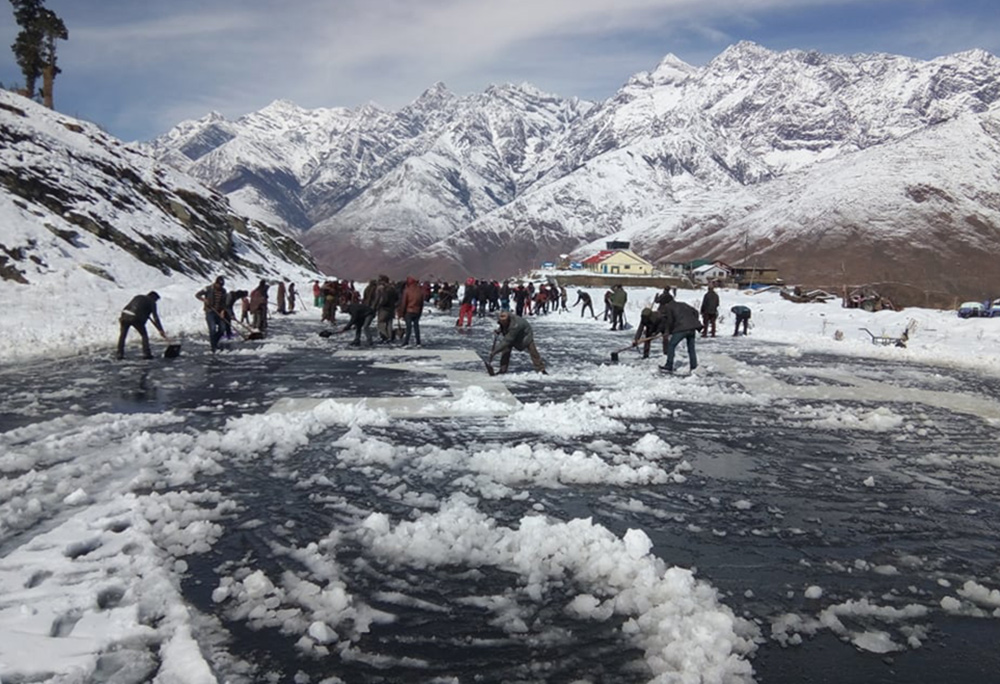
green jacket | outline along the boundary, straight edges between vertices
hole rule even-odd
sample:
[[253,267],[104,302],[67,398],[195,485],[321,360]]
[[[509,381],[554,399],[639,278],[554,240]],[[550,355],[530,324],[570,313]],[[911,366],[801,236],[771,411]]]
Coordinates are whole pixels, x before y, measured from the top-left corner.
[[510,323],[508,329],[501,339],[495,351],[496,354],[500,354],[506,349],[511,348],[522,351],[528,347],[533,341],[533,333],[529,321],[510,313]]
[[623,288],[612,291],[613,292],[610,300],[613,307],[623,309],[625,306],[628,298],[627,294]]

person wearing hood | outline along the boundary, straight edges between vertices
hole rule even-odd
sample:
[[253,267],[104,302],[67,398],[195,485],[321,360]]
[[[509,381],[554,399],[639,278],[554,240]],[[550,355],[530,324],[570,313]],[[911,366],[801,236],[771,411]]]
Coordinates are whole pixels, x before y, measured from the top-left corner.
[[161,298],[157,292],[152,291],[147,294],[136,295],[123,309],[120,316],[120,335],[118,341],[116,358],[120,360],[124,358],[124,344],[130,328],[133,328],[141,335],[143,358],[148,359],[153,358],[150,347],[148,334],[146,330],[146,323],[151,319],[154,326],[164,339],[166,336],[158,315],[156,302]]
[[424,290],[418,281],[412,277],[408,277],[402,291],[402,295],[397,310],[397,316],[403,318],[405,322],[405,332],[402,346],[409,346],[412,331],[415,338],[415,343],[417,347],[421,346],[419,322],[422,313],[424,301]]
[[498,318],[498,327],[494,334],[498,336],[503,335],[498,344],[490,353],[488,363],[491,363],[495,355],[500,354],[500,364],[499,373],[505,374],[508,370],[512,349],[528,352],[536,371],[543,374],[547,374],[545,365],[536,347],[531,326],[525,318],[519,317],[507,311],[500,311]]

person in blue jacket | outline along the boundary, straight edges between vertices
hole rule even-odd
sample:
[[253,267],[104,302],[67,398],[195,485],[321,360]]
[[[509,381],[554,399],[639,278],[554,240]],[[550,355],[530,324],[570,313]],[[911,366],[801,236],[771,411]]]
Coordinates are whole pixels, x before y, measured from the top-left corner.
[[742,326],[744,336],[747,335],[748,326],[751,316],[751,310],[749,307],[742,305],[736,305],[731,308],[731,312],[735,315],[735,327],[733,336],[738,336],[740,333],[740,327]]

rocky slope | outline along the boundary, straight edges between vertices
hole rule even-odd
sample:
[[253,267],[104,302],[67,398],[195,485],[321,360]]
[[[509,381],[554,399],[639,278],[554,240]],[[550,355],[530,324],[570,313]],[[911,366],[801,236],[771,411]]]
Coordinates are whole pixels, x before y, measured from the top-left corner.
[[8,92],[0,91],[0,216],[0,277],[9,282],[26,285],[79,268],[111,283],[130,280],[136,270],[161,277],[176,274],[201,279],[224,271],[252,278],[296,270],[306,273],[317,271],[312,258],[299,242],[283,233],[235,212],[225,197],[135,148],[104,133],[95,125],[78,121]]

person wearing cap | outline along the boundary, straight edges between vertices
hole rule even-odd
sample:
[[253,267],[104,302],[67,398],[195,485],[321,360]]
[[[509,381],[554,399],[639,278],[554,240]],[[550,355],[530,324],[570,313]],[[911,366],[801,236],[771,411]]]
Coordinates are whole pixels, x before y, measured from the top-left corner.
[[130,328],[134,328],[141,336],[143,355],[144,359],[153,359],[150,347],[146,324],[148,320],[152,319],[153,324],[161,336],[167,338],[158,315],[156,302],[161,298],[157,292],[152,291],[147,294],[135,295],[122,311],[120,317],[120,333],[118,341],[116,358],[120,360],[124,358],[124,345]]
[[545,365],[538,351],[534,341],[532,328],[526,319],[512,314],[508,311],[501,311],[498,317],[498,327],[495,335],[503,335],[498,345],[494,347],[489,356],[489,363],[491,363],[495,355],[500,354],[500,364],[499,373],[504,374],[508,369],[512,348],[521,351],[527,351],[537,372],[547,374]]
[[224,320],[227,304],[227,293],[224,286],[225,282],[224,277],[220,275],[215,280],[212,285],[205,287],[194,295],[203,303],[210,340],[211,352],[216,352],[219,347],[219,343],[225,333],[226,328]]

